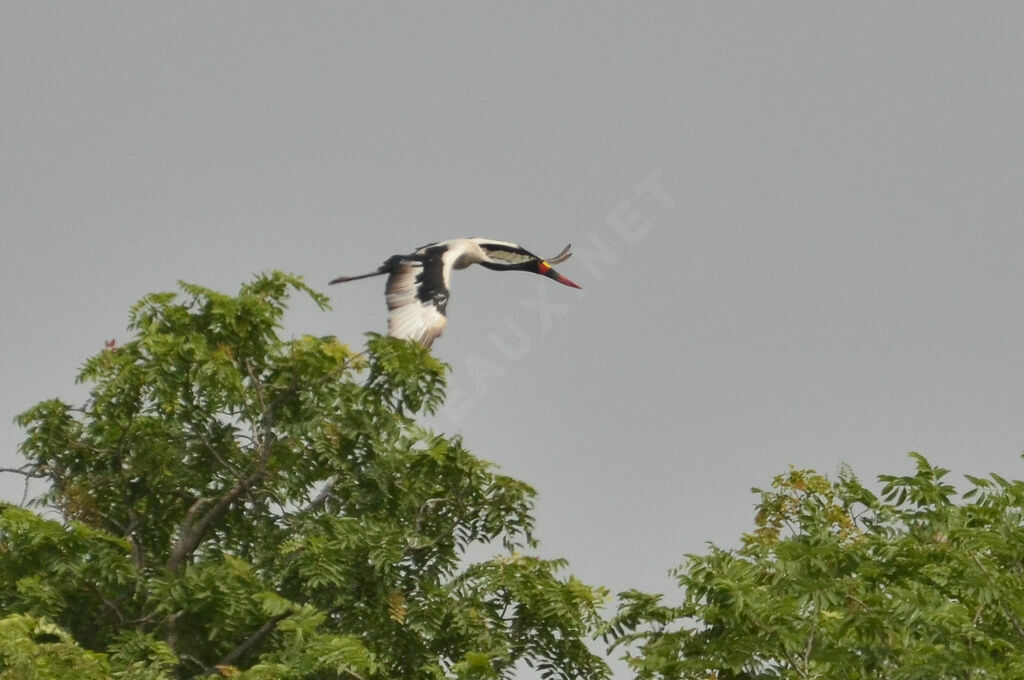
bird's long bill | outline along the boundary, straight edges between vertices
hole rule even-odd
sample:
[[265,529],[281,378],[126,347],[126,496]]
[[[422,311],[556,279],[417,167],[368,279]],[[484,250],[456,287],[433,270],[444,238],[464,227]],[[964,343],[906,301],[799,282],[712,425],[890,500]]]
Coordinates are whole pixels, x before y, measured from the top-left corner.
[[545,261],[539,261],[537,267],[537,272],[555,280],[564,285],[582,290],[582,287],[566,277],[560,274],[555,270]]

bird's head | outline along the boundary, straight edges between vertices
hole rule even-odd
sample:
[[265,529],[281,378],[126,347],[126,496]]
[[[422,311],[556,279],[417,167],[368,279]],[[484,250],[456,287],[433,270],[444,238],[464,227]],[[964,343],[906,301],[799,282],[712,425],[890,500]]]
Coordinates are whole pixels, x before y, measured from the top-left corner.
[[579,285],[554,270],[551,264],[558,264],[565,261],[571,257],[570,245],[566,246],[559,254],[551,258],[544,259],[513,243],[476,238],[471,239],[479,248],[483,258],[477,260],[480,265],[490,269],[502,271],[513,270],[526,271],[546,276],[564,285],[580,289]]

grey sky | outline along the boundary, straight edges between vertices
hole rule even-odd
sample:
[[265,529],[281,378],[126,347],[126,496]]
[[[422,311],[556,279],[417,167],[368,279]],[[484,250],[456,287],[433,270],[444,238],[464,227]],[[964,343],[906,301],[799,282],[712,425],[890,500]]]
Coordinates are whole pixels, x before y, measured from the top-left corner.
[[[863,478],[908,470],[910,449],[959,472],[1022,474],[1024,382],[1024,229],[1024,6],[1019,3],[761,3],[539,4],[143,3],[5,2],[0,23],[0,216],[4,289],[0,461],[15,464],[13,415],[44,397],[82,398],[72,379],[80,363],[110,338],[124,339],[127,307],[142,295],[187,280],[231,291],[260,269],[287,269],[322,287],[334,275],[367,272],[391,254],[450,237],[479,236],[510,240],[549,256],[571,241],[578,255],[558,269],[585,287],[583,293],[537,277],[472,268],[454,275],[448,327],[434,352],[452,365],[453,404],[433,424],[463,434],[469,449],[536,487],[542,553],[567,557],[579,577],[613,588],[669,589],[666,571],[709,540],[730,545],[752,522],[751,486],[767,484],[790,463],[832,473],[844,461]],[[386,326],[382,283],[374,279],[329,289],[335,310],[325,315],[302,303],[289,316],[288,333],[335,334],[355,345]],[[3,478],[2,497],[19,500],[20,484]],[[636,191],[651,176],[661,191]]]

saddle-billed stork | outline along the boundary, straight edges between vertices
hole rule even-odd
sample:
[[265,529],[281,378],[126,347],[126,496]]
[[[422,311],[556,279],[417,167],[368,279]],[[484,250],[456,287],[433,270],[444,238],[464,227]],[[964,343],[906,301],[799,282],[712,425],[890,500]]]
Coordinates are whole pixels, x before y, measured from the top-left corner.
[[428,348],[441,333],[446,323],[446,308],[449,297],[451,269],[463,269],[473,264],[500,271],[518,270],[544,275],[565,285],[577,288],[581,287],[553,269],[551,265],[563,262],[571,256],[568,244],[556,257],[545,260],[514,243],[478,238],[459,238],[425,245],[406,255],[395,255],[386,260],[376,271],[362,275],[337,277],[328,283],[333,284],[387,274],[386,299],[389,311],[388,323],[389,335],[400,338],[413,340]]

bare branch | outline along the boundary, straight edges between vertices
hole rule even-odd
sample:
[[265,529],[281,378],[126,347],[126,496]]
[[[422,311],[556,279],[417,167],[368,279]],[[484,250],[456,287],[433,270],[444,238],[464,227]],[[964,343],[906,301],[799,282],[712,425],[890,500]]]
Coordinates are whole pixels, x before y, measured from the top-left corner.
[[16,474],[23,477],[23,494],[19,505],[24,508],[28,502],[30,482],[34,479],[42,479],[47,477],[47,474],[42,471],[40,466],[31,463],[27,463],[17,468],[0,467],[0,473]]
[[46,476],[34,464],[28,463],[17,468],[0,467],[0,473],[4,473],[17,474],[29,478],[42,478]]

